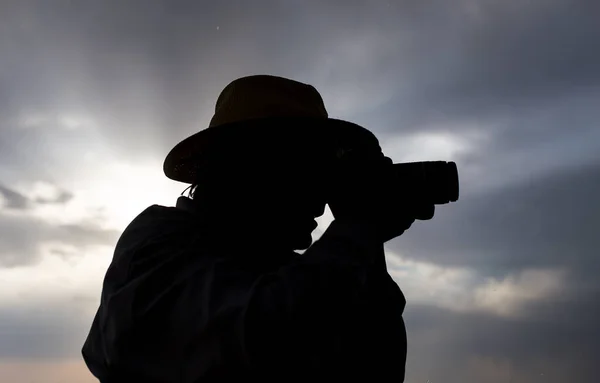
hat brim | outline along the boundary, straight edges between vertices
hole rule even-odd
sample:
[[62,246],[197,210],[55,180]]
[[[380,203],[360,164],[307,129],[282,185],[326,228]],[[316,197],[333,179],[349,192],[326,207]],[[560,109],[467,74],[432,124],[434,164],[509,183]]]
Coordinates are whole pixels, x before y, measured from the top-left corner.
[[[164,173],[170,179],[192,185],[197,179],[197,173],[202,155],[219,147],[240,134],[245,134],[245,138],[250,137],[268,141],[269,134],[308,137],[326,145],[333,151],[346,150],[362,146],[380,147],[378,141],[371,131],[357,124],[342,120],[329,118],[285,117],[272,117],[245,121],[210,127],[192,135],[179,142],[166,156],[163,166]],[[247,145],[253,145],[251,138]]]

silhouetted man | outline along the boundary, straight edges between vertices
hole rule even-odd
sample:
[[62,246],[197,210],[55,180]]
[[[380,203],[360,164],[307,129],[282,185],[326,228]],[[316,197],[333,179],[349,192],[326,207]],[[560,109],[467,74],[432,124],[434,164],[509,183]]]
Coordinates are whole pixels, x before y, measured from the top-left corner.
[[[383,155],[376,139],[368,130],[352,123],[328,118],[321,96],[312,86],[273,76],[250,76],[233,81],[221,92],[210,127],[180,142],[167,156],[163,169],[169,178],[193,185],[189,197],[179,197],[176,207],[151,206],[135,218],[120,237],[103,285],[101,303],[82,352],[89,369],[102,383],[224,382],[242,378],[266,381],[326,380],[403,381],[406,356],[406,337],[402,316],[405,298],[386,270],[383,243],[402,234],[415,220],[433,217],[433,206],[415,206],[399,196],[390,169],[391,160]],[[328,202],[335,218],[321,238],[312,245],[311,233]],[[301,255],[293,251],[308,249]]]

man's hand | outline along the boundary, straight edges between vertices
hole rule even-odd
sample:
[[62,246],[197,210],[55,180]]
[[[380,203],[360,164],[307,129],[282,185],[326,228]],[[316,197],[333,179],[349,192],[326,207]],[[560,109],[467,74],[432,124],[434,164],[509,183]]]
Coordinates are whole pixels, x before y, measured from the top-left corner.
[[404,233],[416,219],[427,220],[433,217],[435,209],[434,204],[419,202],[419,196],[410,195],[410,185],[402,185],[402,180],[395,179],[392,169],[393,163],[391,159],[382,155],[376,158],[361,158],[359,153],[354,155],[351,151],[340,160],[332,178],[331,191],[331,196],[328,202],[334,216],[338,220],[358,222],[371,228],[376,232],[380,241],[386,242]]

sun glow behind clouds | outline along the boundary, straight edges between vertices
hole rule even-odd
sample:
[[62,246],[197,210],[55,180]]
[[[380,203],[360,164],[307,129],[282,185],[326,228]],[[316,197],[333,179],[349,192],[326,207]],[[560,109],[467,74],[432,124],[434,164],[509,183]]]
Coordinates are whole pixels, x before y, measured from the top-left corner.
[[[184,190],[186,185],[167,180],[162,171],[161,163],[132,164],[105,159],[102,166],[96,166],[85,170],[85,176],[66,179],[61,183],[61,187],[71,192],[73,196],[67,204],[49,204],[36,206],[31,214],[55,224],[69,224],[85,222],[91,222],[105,228],[123,230],[131,221],[136,216],[146,208],[154,204],[173,206],[179,194]],[[46,183],[37,182],[32,184],[21,184],[19,189],[31,199],[48,198],[57,194],[55,187]]]
[[123,230],[133,218],[146,208],[154,204],[173,206],[179,194],[184,190],[186,185],[167,180],[162,171],[162,163],[154,163],[138,164],[118,162],[113,162],[95,170],[93,177],[76,189],[77,201],[81,206],[92,203],[102,208],[106,226]]

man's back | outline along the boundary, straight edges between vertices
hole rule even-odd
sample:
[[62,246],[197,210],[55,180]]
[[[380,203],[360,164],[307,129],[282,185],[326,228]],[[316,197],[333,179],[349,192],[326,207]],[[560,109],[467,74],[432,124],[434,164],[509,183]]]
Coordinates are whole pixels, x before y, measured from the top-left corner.
[[224,381],[229,378],[252,378],[292,380],[304,378],[364,378],[403,381],[406,354],[406,338],[401,315],[405,304],[404,297],[385,269],[383,247],[352,243],[352,230],[334,222],[321,239],[302,255],[272,250],[268,237],[261,248],[245,248],[233,238],[218,235],[194,213],[182,208],[170,208],[155,205],[147,209],[134,220],[121,236],[104,282],[101,304],[83,349],[84,358],[90,369],[102,382],[126,381],[147,382],[185,382]]

